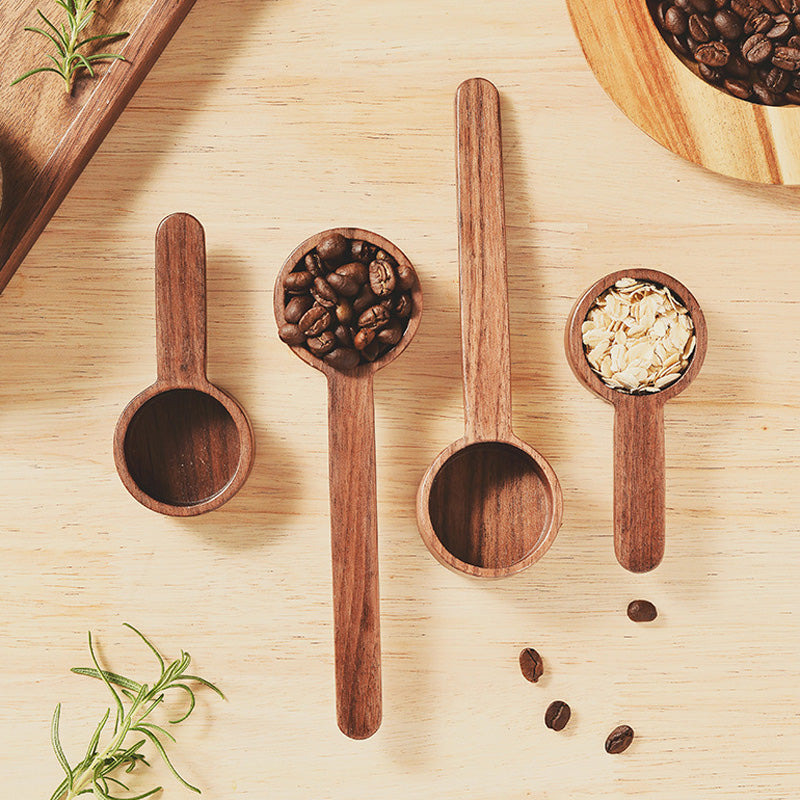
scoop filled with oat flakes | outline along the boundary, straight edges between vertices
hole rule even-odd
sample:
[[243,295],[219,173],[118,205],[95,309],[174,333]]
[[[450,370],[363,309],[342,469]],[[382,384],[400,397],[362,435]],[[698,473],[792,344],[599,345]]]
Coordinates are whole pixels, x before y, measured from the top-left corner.
[[568,360],[579,381],[615,407],[614,440],[614,521],[615,549],[618,561],[632,572],[646,572],[656,567],[663,558],[665,538],[665,488],[664,403],[685,389],[700,370],[705,354],[708,334],[701,309],[687,288],[669,275],[643,268],[616,272],[597,281],[575,304],[569,319],[565,342]]

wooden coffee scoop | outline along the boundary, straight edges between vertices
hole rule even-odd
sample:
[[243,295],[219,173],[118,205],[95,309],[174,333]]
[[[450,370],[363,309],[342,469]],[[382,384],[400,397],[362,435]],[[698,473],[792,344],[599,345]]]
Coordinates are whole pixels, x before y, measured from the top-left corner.
[[423,477],[417,496],[417,517],[420,534],[433,555],[447,567],[475,576],[500,577],[519,572],[541,558],[553,542],[561,523],[562,495],[556,475],[546,460],[512,433],[510,357],[502,155],[499,96],[496,88],[486,79],[472,79],[460,84],[455,101],[458,142],[457,177],[459,212],[459,248],[462,350],[466,430],[464,437],[441,452]]
[[206,302],[205,279],[206,264],[204,230],[198,220],[187,214],[173,214],[162,221],[156,233],[156,285],[157,381],[128,403],[117,424],[114,437],[114,458],[122,483],[139,502],[154,511],[173,516],[192,516],[216,509],[231,498],[244,484],[254,459],[254,437],[246,414],[232,397],[209,382],[206,376]]
[[[707,329],[703,314],[696,300],[686,287],[666,273],[645,269],[631,269],[615,272],[597,281],[577,302],[570,315],[565,336],[566,356],[575,375],[582,384],[615,407],[614,438],[614,536],[616,557],[621,565],[632,572],[646,572],[655,568],[662,560],[665,546],[665,475],[664,404],[688,387],[702,366],[707,348]],[[660,391],[646,394],[630,394],[607,386],[591,368],[584,353],[582,326],[595,300],[619,280],[627,277],[667,287],[687,310],[694,326],[695,348],[687,367],[676,381]]]
[[[399,356],[411,341],[418,327],[422,311],[422,294],[419,281],[411,288],[412,312],[403,336],[394,347],[376,360],[347,371],[338,370],[302,346],[290,347],[301,359],[325,375],[328,382],[329,482],[332,556],[336,687],[338,725],[344,734],[355,739],[364,739],[375,733],[380,726],[382,714],[377,521],[376,465],[373,388],[373,374]],[[368,231],[351,228],[337,228],[313,235],[292,252],[277,277],[274,294],[274,311],[279,330],[286,322],[284,308],[284,281],[300,260],[333,234],[340,234],[347,239],[364,241],[389,254],[398,265],[414,270],[407,257],[387,239]]]

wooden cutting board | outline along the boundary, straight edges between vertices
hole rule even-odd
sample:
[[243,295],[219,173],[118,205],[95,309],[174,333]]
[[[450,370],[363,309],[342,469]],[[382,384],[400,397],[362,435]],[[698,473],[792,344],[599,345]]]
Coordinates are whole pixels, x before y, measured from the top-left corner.
[[12,87],[11,83],[22,74],[46,61],[47,43],[42,36],[23,30],[27,26],[41,26],[37,8],[57,22],[64,14],[51,0],[5,0],[0,23],[0,142],[0,164],[3,174],[0,214],[0,293],[9,281],[51,217],[195,2],[195,0],[128,0],[100,5],[89,34],[126,31],[132,35],[106,50],[122,53],[127,60],[97,64],[95,80],[84,74],[77,81],[71,94],[67,94],[59,77],[42,73]]

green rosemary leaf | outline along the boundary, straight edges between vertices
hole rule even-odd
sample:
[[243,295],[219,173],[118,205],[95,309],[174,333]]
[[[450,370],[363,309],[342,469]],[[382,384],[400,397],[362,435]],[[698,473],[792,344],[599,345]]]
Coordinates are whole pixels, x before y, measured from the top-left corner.
[[52,72],[61,75],[61,72],[51,67],[39,67],[28,72],[24,74],[12,82],[9,86],[13,86],[23,81],[29,77],[38,73],[48,72]]
[[105,53],[98,53],[86,57],[80,56],[81,59],[85,61],[92,62],[99,60],[119,60],[123,61],[126,59],[121,55],[117,54]]
[[66,49],[68,46],[68,39],[65,38],[63,33],[55,26],[41,10],[37,9],[37,13],[47,26],[52,30],[56,37]]
[[63,796],[69,789],[69,776],[65,777],[53,793],[50,798],[50,800],[60,800]]
[[[126,677],[109,671],[103,671],[108,681],[115,685],[129,690],[132,692],[138,693],[142,685]],[[91,677],[101,680],[98,670],[91,668],[77,667],[70,670],[74,673]]]
[[182,677],[183,680],[188,681],[196,682],[207,687],[216,693],[223,699],[227,699],[223,692],[216,686],[212,683],[200,677],[193,675],[184,674]]
[[110,709],[107,709],[101,721],[98,725],[90,740],[84,761],[89,763],[96,754],[100,736],[110,716]]
[[149,729],[154,733],[161,733],[168,737],[172,742],[176,741],[175,737],[169,732],[160,726],[154,723],[150,722],[141,722],[138,724],[142,727],[145,727]]
[[147,729],[136,726],[134,729],[140,732],[149,738],[158,752],[165,764],[172,773],[175,778],[187,788],[196,793],[201,794],[199,789],[186,781],[178,772],[170,760],[162,744],[156,735]]
[[40,28],[32,27],[25,27],[25,31],[39,34],[51,41],[62,56],[66,55],[64,47],[52,34]]
[[123,626],[128,628],[132,631],[143,641],[156,657],[163,673],[165,667],[165,661],[157,649],[149,639],[139,630],[129,623],[125,622]]
[[91,42],[104,40],[115,39],[129,36],[129,32],[120,32],[122,33],[101,34],[90,37],[79,42],[76,46],[76,48],[82,47]]
[[93,662],[102,680],[105,684],[115,701],[117,709],[117,716],[114,728],[116,733],[121,722],[125,715],[124,707],[120,698],[100,666],[95,653],[93,645],[91,631],[88,636],[90,654]]
[[196,705],[196,698],[194,693],[190,687],[184,684],[174,683],[169,687],[184,690],[189,696],[189,707],[184,715],[174,720],[169,720],[170,724],[179,724],[184,721],[190,716]]
[[87,70],[92,78],[94,78],[95,74],[93,70],[89,61],[80,53],[76,53],[75,59],[83,65]]
[[60,740],[59,733],[59,726],[61,707],[60,702],[56,707],[53,716],[51,726],[51,742],[57,758],[67,777],[68,788],[72,791],[73,785],[73,773],[64,753]]

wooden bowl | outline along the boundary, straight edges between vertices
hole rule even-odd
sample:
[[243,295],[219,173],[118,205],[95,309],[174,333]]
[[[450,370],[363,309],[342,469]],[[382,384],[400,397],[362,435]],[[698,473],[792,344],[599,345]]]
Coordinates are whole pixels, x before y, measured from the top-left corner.
[[644,0],[566,0],[574,28],[589,64],[603,88],[617,105],[635,124],[656,141],[681,157],[722,174],[753,182],[793,185],[800,184],[800,108],[793,106],[768,107],[735,98],[706,83],[689,69],[670,49],[660,34]]

